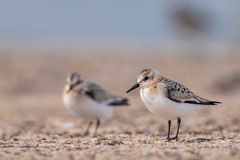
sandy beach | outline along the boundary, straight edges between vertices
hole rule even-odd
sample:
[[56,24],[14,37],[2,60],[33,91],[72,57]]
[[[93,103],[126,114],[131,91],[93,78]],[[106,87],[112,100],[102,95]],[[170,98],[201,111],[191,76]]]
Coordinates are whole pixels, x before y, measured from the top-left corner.
[[[20,54],[14,53],[0,55],[0,150],[0,159],[54,159],[58,160],[65,159],[75,160],[80,159],[110,160],[161,159],[183,160],[188,159],[196,160],[207,159],[230,160],[240,160],[240,154],[240,62],[240,55],[207,56],[155,55],[148,56],[141,54],[108,55],[98,54],[85,55],[81,53],[74,55]],[[138,89],[130,94],[126,94],[126,90],[130,88],[136,81],[137,74],[144,68],[155,68],[168,78],[175,80],[186,86],[199,95],[209,99],[224,102],[221,105],[207,108],[192,116],[183,118],[178,142],[165,140],[167,132],[167,121],[150,113],[144,106],[140,98]],[[66,76],[73,71],[78,72],[87,79],[98,83],[112,93],[128,97],[131,105],[127,107],[116,107],[113,119],[103,119],[97,137],[88,136],[82,137],[88,123],[80,118],[74,116],[64,108],[62,101],[62,93]],[[176,121],[173,122],[172,136],[176,134]]]

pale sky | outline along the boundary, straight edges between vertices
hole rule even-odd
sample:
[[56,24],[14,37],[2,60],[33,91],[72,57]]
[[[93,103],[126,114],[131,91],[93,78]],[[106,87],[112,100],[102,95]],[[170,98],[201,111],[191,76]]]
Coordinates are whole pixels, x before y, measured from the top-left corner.
[[119,40],[156,40],[173,40],[179,38],[179,31],[169,19],[169,15],[176,7],[183,6],[187,6],[190,8],[196,9],[201,13],[207,13],[206,16],[210,15],[209,33],[207,39],[230,41],[238,38],[239,24],[240,20],[237,13],[240,8],[238,0],[204,0],[200,1],[190,0],[139,0],[5,0],[7,1],[0,0],[0,40],[22,40],[26,41],[37,40],[56,40],[60,39],[69,40],[84,40],[89,41],[102,40],[106,41]]

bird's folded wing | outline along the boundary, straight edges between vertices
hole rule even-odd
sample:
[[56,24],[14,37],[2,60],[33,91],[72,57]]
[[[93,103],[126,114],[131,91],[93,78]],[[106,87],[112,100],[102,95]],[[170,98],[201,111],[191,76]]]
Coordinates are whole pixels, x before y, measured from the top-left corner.
[[215,101],[211,101],[200,97],[195,94],[187,88],[179,83],[176,82],[168,79],[164,79],[163,83],[165,84],[166,88],[166,94],[167,98],[168,98],[176,102],[181,103],[199,104],[200,105],[215,105],[220,102]]
[[94,83],[90,82],[89,82],[85,90],[86,95],[90,98],[98,102],[107,104],[108,105],[126,105],[128,104],[128,100],[125,98],[118,96],[113,95],[108,92],[98,85]]

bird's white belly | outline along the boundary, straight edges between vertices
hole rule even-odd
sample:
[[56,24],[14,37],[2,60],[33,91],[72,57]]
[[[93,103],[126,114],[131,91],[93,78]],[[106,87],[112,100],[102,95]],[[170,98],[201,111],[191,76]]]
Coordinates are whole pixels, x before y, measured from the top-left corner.
[[150,96],[147,92],[142,89],[140,91],[141,98],[148,110],[154,113],[167,120],[174,120],[178,118],[179,116],[179,118],[193,114],[200,109],[204,107],[202,106],[192,104],[180,103],[175,102],[165,97],[161,94],[159,94],[152,96],[152,95]]
[[95,118],[108,118],[112,117],[112,109],[111,107],[106,105],[107,104],[98,103],[94,101],[87,97],[79,98],[79,97],[77,98],[72,96],[64,95],[63,100],[65,106],[71,110],[77,115],[81,117],[90,119]]

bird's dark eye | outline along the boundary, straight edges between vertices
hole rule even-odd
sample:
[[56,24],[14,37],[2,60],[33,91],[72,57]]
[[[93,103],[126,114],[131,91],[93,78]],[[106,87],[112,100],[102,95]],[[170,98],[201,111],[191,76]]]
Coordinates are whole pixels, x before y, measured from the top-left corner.
[[144,81],[148,80],[149,78],[147,75],[144,79]]

